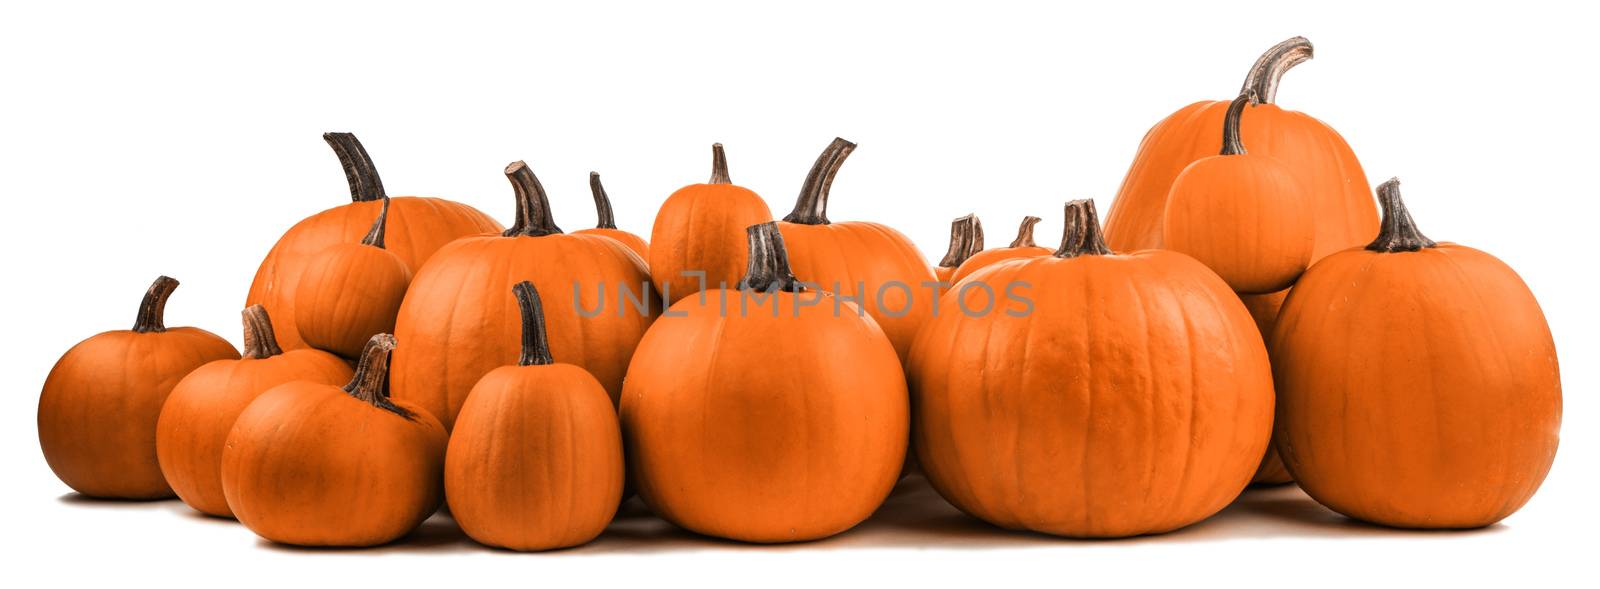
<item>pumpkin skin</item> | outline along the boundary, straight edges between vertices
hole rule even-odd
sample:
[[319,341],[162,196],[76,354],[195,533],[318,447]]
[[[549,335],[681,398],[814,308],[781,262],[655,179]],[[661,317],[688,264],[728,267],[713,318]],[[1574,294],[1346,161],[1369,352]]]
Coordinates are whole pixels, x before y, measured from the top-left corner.
[[826,213],[829,191],[839,167],[856,146],[850,142],[837,137],[817,160],[802,189],[794,210],[779,223],[793,273],[800,280],[853,301],[874,319],[890,340],[902,362],[908,353],[917,332],[933,312],[936,276],[931,272],[923,255],[908,237],[888,226],[870,222],[830,222]]
[[744,231],[747,226],[772,220],[772,213],[761,197],[751,190],[732,184],[721,144],[713,144],[713,173],[708,183],[688,185],[671,194],[658,211],[650,238],[651,247],[648,266],[653,282],[669,305],[702,290],[733,287],[741,277],[747,262]]
[[959,266],[969,258],[983,250],[983,232],[981,223],[975,213],[953,219],[951,226],[951,234],[946,254],[933,269],[936,279],[942,283],[953,284],[952,279]]
[[373,335],[394,332],[395,319],[411,278],[411,271],[399,258],[385,249],[386,223],[390,199],[384,199],[384,204],[369,233],[358,243],[340,244],[329,247],[306,263],[295,293],[295,324],[305,342],[315,348],[329,351],[346,358],[355,358]]
[[439,248],[459,237],[501,231],[503,227],[487,215],[468,205],[440,198],[407,196],[387,197],[373,164],[361,144],[350,133],[326,133],[323,137],[334,149],[345,169],[353,202],[323,211],[296,223],[271,248],[258,269],[246,299],[246,306],[260,304],[273,311],[274,329],[284,349],[307,348],[295,324],[296,287],[302,282],[300,275],[306,263],[329,247],[361,241],[386,200],[389,204],[387,250],[402,261],[413,274]]
[[402,304],[396,324],[396,337],[407,344],[395,353],[392,387],[396,399],[416,404],[438,418],[449,429],[472,387],[489,371],[515,363],[520,355],[521,323],[516,302],[505,296],[516,283],[527,279],[548,294],[544,307],[557,360],[582,367],[596,377],[615,401],[620,393],[624,374],[637,343],[663,307],[650,285],[649,273],[640,259],[622,244],[602,236],[563,234],[550,218],[547,195],[525,163],[516,161],[505,170],[518,196],[518,223],[502,235],[467,237],[442,248],[414,278]]
[[598,217],[597,227],[589,229],[577,230],[576,234],[590,234],[608,237],[621,243],[640,257],[641,262],[649,263],[649,243],[637,235],[617,228],[611,203],[597,172],[591,172],[590,179],[591,190],[596,206]]
[[979,270],[941,304],[952,309],[965,297],[965,309],[982,310],[980,283],[1000,292],[1015,281],[1031,284],[1032,310],[997,302],[989,313],[944,312],[919,335],[910,364],[914,442],[918,460],[933,487],[960,510],[998,526],[1075,537],[1118,537],[1165,532],[1200,521],[1228,505],[1249,482],[1268,443],[1272,421],[1273,395],[1268,358],[1246,310],[1221,279],[1189,257],[1162,249],[1112,255],[1100,240],[1090,201],[1070,202],[1064,245],[1051,256],[1014,261]]
[[453,518],[470,537],[482,544],[524,551],[557,549],[586,543],[598,536],[612,519],[623,496],[624,468],[621,434],[616,411],[604,388],[587,372],[572,364],[555,363],[551,356],[537,292],[530,282],[519,283],[515,289],[524,320],[524,354],[518,365],[496,368],[477,383],[463,406],[448,444],[444,486]]
[[1035,216],[1026,216],[1020,225],[1017,236],[1009,246],[979,251],[967,258],[949,278],[951,284],[957,284],[980,269],[1009,260],[1039,257],[1051,254],[1053,250],[1035,245],[1033,236],[1034,226],[1043,219]]
[[908,436],[906,385],[892,345],[875,323],[825,292],[801,290],[782,258],[782,234],[771,222],[751,228],[752,268],[743,284],[752,290],[746,298],[734,290],[708,290],[705,303],[695,296],[678,302],[644,337],[630,367],[620,410],[631,476],[639,496],[662,518],[697,533],[748,542],[768,543],[816,540],[847,530],[869,516],[887,496],[900,475]]
[[[1310,211],[1316,222],[1312,261],[1346,248],[1363,243],[1377,231],[1378,217],[1366,179],[1354,152],[1334,129],[1307,114],[1280,108],[1273,103],[1282,73],[1313,56],[1310,42],[1298,36],[1275,46],[1259,59],[1244,83],[1244,91],[1255,91],[1260,102],[1241,125],[1240,135],[1252,153],[1272,157],[1292,168],[1311,205]],[[1186,106],[1155,125],[1143,139],[1110,211],[1106,229],[1108,245],[1119,252],[1164,247],[1163,232],[1167,203],[1174,181],[1192,162],[1218,154],[1218,135],[1229,101],[1202,101]]]
[[1558,363],[1551,334],[1534,296],[1513,270],[1489,254],[1462,245],[1432,242],[1417,231],[1399,196],[1397,180],[1378,187],[1385,213],[1382,231],[1372,245],[1331,255],[1311,268],[1291,292],[1280,313],[1272,342],[1280,404],[1277,419],[1277,447],[1293,477],[1315,501],[1350,517],[1389,526],[1413,528],[1471,528],[1494,524],[1526,504],[1548,472],[1557,449],[1562,404]]
[[228,505],[241,523],[263,538],[279,543],[305,546],[365,547],[388,543],[416,529],[440,505],[447,434],[438,421],[414,405],[388,399],[385,393],[386,363],[396,339],[380,333],[364,352],[353,379],[345,388],[300,380],[267,390],[247,406],[228,435],[222,459],[223,486]]
[[267,312],[259,304],[244,311],[244,353],[241,359],[214,360],[194,370],[177,383],[163,405],[156,430],[156,447],[162,473],[180,499],[195,510],[213,516],[232,517],[222,486],[221,468],[223,449],[228,435],[240,414],[260,394],[278,385],[293,381],[304,381],[337,386],[350,380],[353,372],[346,362],[333,354],[313,349],[282,351],[276,342]]
[[[1258,295],[1241,295],[1240,298],[1254,320],[1264,342],[1270,341],[1279,310],[1288,294],[1289,288],[1278,292]],[[1260,485],[1278,485],[1294,482],[1273,445],[1269,445],[1261,464],[1251,482]]]
[[132,330],[107,331],[82,341],[65,353],[52,369],[42,388],[37,418],[40,447],[50,468],[62,482],[84,496],[115,499],[160,499],[174,494],[163,476],[157,456],[157,423],[163,404],[174,387],[186,374],[210,361],[239,358],[239,352],[223,338],[204,330],[190,327],[166,328],[162,319],[165,303],[179,282],[163,275],[147,291]]

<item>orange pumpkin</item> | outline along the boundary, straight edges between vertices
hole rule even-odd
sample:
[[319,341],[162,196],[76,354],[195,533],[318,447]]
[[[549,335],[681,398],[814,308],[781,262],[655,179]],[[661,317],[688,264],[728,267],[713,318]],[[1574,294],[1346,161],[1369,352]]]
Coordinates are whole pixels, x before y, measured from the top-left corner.
[[649,262],[649,247],[647,242],[642,238],[632,233],[618,229],[614,218],[614,214],[611,202],[601,182],[599,174],[591,171],[590,178],[590,185],[598,216],[598,222],[596,228],[579,230],[574,233],[599,235],[613,239],[621,243],[639,256],[642,262]]
[[[1378,219],[1365,176],[1353,151],[1337,132],[1319,120],[1299,112],[1281,109],[1273,103],[1282,74],[1312,56],[1312,43],[1299,36],[1276,45],[1260,57],[1247,76],[1241,94],[1254,91],[1260,103],[1241,126],[1240,135],[1252,153],[1273,157],[1293,169],[1306,193],[1316,225],[1312,260],[1363,242],[1377,230]],[[1143,139],[1111,209],[1105,234],[1110,246],[1120,252],[1164,247],[1163,228],[1168,197],[1174,181],[1192,162],[1218,154],[1218,135],[1229,101],[1200,101],[1185,107],[1155,125]]]
[[[1253,318],[1265,342],[1270,340],[1279,310],[1290,289],[1286,289],[1278,292],[1259,295],[1240,295],[1241,299]],[[1269,445],[1261,464],[1251,482],[1260,485],[1276,485],[1294,482],[1274,447]]]
[[142,301],[132,330],[107,331],[84,340],[65,353],[52,369],[41,391],[37,420],[40,445],[46,461],[58,478],[77,492],[91,497],[125,499],[155,499],[169,497],[174,493],[162,475],[157,456],[156,431],[161,408],[174,386],[189,372],[212,360],[239,359],[239,352],[223,338],[204,330],[190,327],[165,328],[163,317],[165,303],[179,282],[163,275],[152,284]]
[[391,207],[387,220],[389,228],[386,249],[401,260],[413,274],[439,248],[458,237],[503,230],[499,223],[473,207],[453,201],[430,197],[387,197],[375,168],[366,151],[354,135],[347,133],[326,133],[323,137],[334,150],[344,168],[350,188],[352,202],[320,212],[297,223],[286,232],[270,250],[258,269],[247,296],[246,305],[260,304],[272,310],[279,343],[286,349],[306,347],[295,324],[296,287],[301,283],[300,274],[306,262],[331,246],[354,243],[362,239],[387,198]]
[[750,267],[738,290],[715,290],[680,301],[645,335],[630,367],[620,410],[632,475],[638,494],[659,516],[697,533],[750,542],[791,542],[824,538],[851,528],[871,514],[888,495],[900,473],[908,434],[906,385],[892,345],[870,317],[861,316],[851,303],[822,292],[803,289],[788,268],[782,235],[772,222],[750,227]]
[[773,220],[771,211],[761,197],[751,190],[732,184],[722,144],[713,144],[713,173],[708,183],[688,185],[674,192],[658,210],[650,239],[651,247],[648,268],[655,286],[669,305],[705,289],[730,288],[737,283],[746,264],[744,227]]
[[1309,265],[1316,232],[1310,203],[1292,168],[1271,157],[1247,152],[1238,135],[1242,114],[1254,95],[1253,90],[1236,98],[1229,106],[1222,123],[1222,154],[1198,160],[1188,166],[1173,182],[1167,198],[1162,236],[1165,247],[1194,257],[1220,275],[1236,291],[1244,293],[1267,293],[1286,289]]
[[389,543],[415,529],[440,506],[447,433],[438,421],[411,403],[389,400],[386,389],[388,360],[397,340],[381,333],[365,348],[352,380],[343,387],[306,381],[289,382],[266,391],[247,406],[228,435],[222,457],[222,481],[227,503],[240,522],[258,535],[278,543],[308,546],[364,547]]
[[1562,406],[1559,370],[1552,334],[1532,293],[1513,270],[1489,254],[1462,245],[1432,242],[1417,229],[1400,198],[1397,179],[1377,188],[1384,212],[1382,229],[1369,245],[1329,256],[1311,268],[1289,294],[1271,340],[1280,402],[1277,418],[1277,447],[1293,477],[1313,499],[1344,515],[1389,526],[1424,528],[1469,528],[1494,524],[1519,509],[1535,492],[1549,470],[1557,448]]
[[969,214],[952,221],[950,238],[947,252],[937,266],[933,268],[936,279],[943,283],[953,283],[952,278],[960,265],[972,256],[983,251],[983,232],[981,223],[975,214]]
[[1026,216],[1019,227],[1017,237],[1006,247],[983,250],[970,256],[966,261],[962,262],[957,270],[951,274],[950,281],[953,285],[980,269],[1008,260],[1046,256],[1052,253],[1050,249],[1038,246],[1034,243],[1034,226],[1043,219],[1035,216]]
[[[1169,531],[1200,521],[1226,506],[1249,483],[1270,437],[1274,396],[1267,354],[1246,310],[1221,279],[1190,257],[1162,249],[1114,255],[1102,241],[1091,201],[1069,202],[1063,245],[1052,255],[991,266],[970,276],[941,305],[963,311],[941,313],[918,337],[909,368],[913,398],[913,438],[919,462],[936,491],[965,512],[999,526],[1076,537],[1120,537]],[[1029,286],[1004,303],[985,299],[1020,284]]]
[[355,358],[373,335],[394,332],[395,319],[411,277],[411,272],[404,262],[385,248],[387,219],[391,200],[386,198],[368,234],[357,243],[338,244],[325,249],[306,264],[295,292],[295,323],[304,341],[314,348],[326,350],[347,358]]
[[807,177],[793,211],[779,223],[794,273],[800,280],[853,301],[875,320],[889,338],[900,358],[904,359],[918,330],[931,314],[936,293],[932,288],[936,279],[923,256],[909,238],[888,226],[870,222],[831,222],[827,216],[828,198],[834,175],[856,145],[837,137],[817,160]]
[[587,372],[572,364],[556,363],[551,355],[540,298],[531,282],[521,282],[513,288],[522,318],[522,355],[517,365],[496,368],[476,384],[458,416],[446,455],[445,488],[452,516],[468,535],[480,543],[517,550],[545,550],[585,544],[599,535],[610,522],[622,498],[624,478],[622,443],[616,411],[602,386]]
[[214,360],[194,370],[177,383],[163,405],[156,430],[156,447],[162,473],[180,499],[192,508],[206,514],[224,517],[232,517],[223,492],[221,473],[222,453],[227,436],[240,414],[261,393],[280,384],[300,380],[336,386],[346,383],[352,375],[352,369],[339,357],[319,350],[303,349],[284,352],[276,341],[269,316],[263,307],[255,304],[243,312],[244,336],[244,358]]
[[521,324],[516,303],[504,294],[516,283],[527,279],[550,295],[544,305],[557,360],[584,368],[598,379],[615,401],[621,390],[624,372],[640,338],[662,309],[643,262],[620,242],[596,235],[565,234],[553,223],[545,190],[525,163],[518,161],[505,168],[517,196],[517,223],[503,234],[463,238],[441,249],[415,276],[400,308],[395,336],[405,343],[395,354],[393,381],[394,398],[417,404],[451,427],[471,388],[495,368],[515,363],[520,353]]

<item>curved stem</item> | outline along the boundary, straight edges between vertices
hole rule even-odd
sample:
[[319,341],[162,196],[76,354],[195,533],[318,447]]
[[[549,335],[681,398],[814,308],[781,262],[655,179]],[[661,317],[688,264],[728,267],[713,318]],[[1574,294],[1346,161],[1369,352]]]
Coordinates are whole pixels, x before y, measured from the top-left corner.
[[247,308],[242,312],[244,349],[242,357],[253,359],[264,359],[284,353],[276,339],[269,315],[263,306],[258,303]]
[[1364,248],[1368,250],[1383,253],[1404,252],[1412,252],[1427,248],[1437,247],[1437,243],[1421,233],[1410,214],[1401,197],[1398,178],[1392,178],[1378,186],[1377,192],[1378,198],[1382,211],[1382,220],[1379,236]]
[[502,235],[508,237],[526,236],[535,237],[562,233],[561,229],[554,224],[546,192],[537,178],[524,161],[517,161],[508,165],[504,172],[514,187],[517,201],[517,217],[513,226],[504,231]]
[[363,238],[360,243],[380,249],[385,249],[385,238],[387,222],[387,216],[389,212],[390,204],[390,198],[384,197],[382,201],[382,205],[379,213],[368,232]]
[[841,138],[835,138],[817,159],[805,180],[792,212],[782,219],[786,222],[811,225],[825,225],[830,223],[826,214],[827,202],[832,182],[840,166],[857,145]]
[[724,149],[722,144],[718,143],[714,143],[712,147],[713,153],[713,160],[712,173],[708,183],[713,184],[732,184]]
[[1034,238],[1034,229],[1036,224],[1043,220],[1039,217],[1035,216],[1025,216],[1019,227],[1017,236],[1008,246],[1012,248],[1027,247],[1037,247]]
[[1065,207],[1065,224],[1063,238],[1060,247],[1053,255],[1059,258],[1072,258],[1085,255],[1108,255],[1112,253],[1105,244],[1094,203],[1091,199],[1081,199],[1068,202]]
[[396,340],[392,334],[377,334],[372,337],[366,345],[361,355],[352,379],[343,389],[346,393],[375,407],[392,412],[403,417],[410,418],[412,413],[394,404],[389,397],[389,362],[391,354],[396,346]]
[[749,261],[746,272],[737,287],[741,290],[753,290],[757,292],[771,292],[775,291],[800,292],[802,287],[793,274],[788,260],[785,244],[776,222],[769,222],[752,225],[747,228],[748,256]]
[[1284,73],[1295,66],[1314,57],[1314,49],[1310,41],[1303,37],[1297,36],[1279,43],[1268,50],[1254,63],[1239,93],[1245,94],[1253,90],[1260,103],[1273,104],[1279,83]]
[[598,220],[596,227],[603,229],[617,229],[614,218],[614,214],[611,202],[602,184],[598,172],[591,172],[590,179],[590,186],[597,212]]
[[519,366],[549,365],[554,362],[549,346],[547,327],[539,294],[531,281],[521,281],[512,288],[519,307],[521,319],[521,352],[519,360]]
[[1256,102],[1256,93],[1252,90],[1248,90],[1234,99],[1226,112],[1223,124],[1222,147],[1220,154],[1225,156],[1246,154],[1247,152],[1241,140],[1240,129],[1242,114],[1246,105]]
[[324,140],[333,148],[343,167],[350,189],[353,202],[366,202],[386,198],[386,194],[374,165],[364,147],[352,133],[329,132],[323,135]]
[[158,333],[166,331],[164,323],[164,308],[168,299],[179,284],[177,280],[164,275],[157,278],[148,289],[141,302],[136,320],[132,330],[137,333]]

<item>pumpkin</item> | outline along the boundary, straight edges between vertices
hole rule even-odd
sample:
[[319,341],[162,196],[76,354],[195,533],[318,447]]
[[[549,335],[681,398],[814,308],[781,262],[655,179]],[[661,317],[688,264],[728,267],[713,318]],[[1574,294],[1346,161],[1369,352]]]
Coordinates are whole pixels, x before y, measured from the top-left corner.
[[240,358],[234,346],[213,333],[193,327],[165,328],[163,314],[166,303],[179,281],[162,275],[150,286],[141,303],[133,329],[104,332],[82,341],[65,353],[51,370],[41,390],[37,420],[40,445],[48,465],[59,479],[80,494],[100,498],[129,499],[157,499],[174,495],[162,474],[157,456],[156,431],[162,405],[175,385],[189,372],[213,360]]
[[388,360],[397,340],[389,334],[378,334],[363,352],[353,378],[343,387],[307,381],[293,381],[265,391],[245,408],[227,437],[222,456],[222,482],[227,503],[239,521],[256,534],[273,542],[305,546],[365,547],[388,543],[414,530],[440,506],[447,434],[440,423],[420,408],[403,401],[391,401],[387,394]]
[[[1253,318],[1264,341],[1269,341],[1280,309],[1289,291],[1286,289],[1278,292],[1258,295],[1240,295],[1241,300]],[[1276,485],[1294,482],[1273,445],[1269,445],[1265,455],[1255,475],[1252,479],[1252,484],[1267,485]]]
[[738,290],[719,289],[681,300],[648,331],[631,363],[620,412],[636,493],[662,518],[700,534],[749,542],[768,543],[813,540],[844,532],[869,516],[887,496],[900,475],[908,434],[906,386],[894,348],[877,324],[840,297],[804,288],[789,270],[782,234],[772,222],[749,228],[749,268]]
[[402,261],[413,274],[439,248],[458,237],[503,230],[496,221],[471,206],[440,198],[403,196],[387,197],[374,165],[361,143],[351,133],[327,133],[322,137],[334,150],[344,168],[353,202],[323,211],[296,223],[273,246],[260,265],[247,295],[246,306],[260,304],[272,310],[275,331],[284,349],[307,347],[295,323],[296,288],[301,282],[300,275],[306,261],[332,246],[360,241],[385,202],[389,202],[387,250]]
[[1016,238],[1006,247],[983,250],[973,254],[960,264],[958,269],[950,275],[949,281],[954,284],[982,268],[1009,260],[1044,256],[1053,253],[1050,249],[1038,246],[1034,243],[1034,226],[1043,219],[1035,216],[1026,216],[1020,224]]
[[[1292,168],[1305,192],[1316,224],[1312,260],[1364,242],[1377,230],[1378,218],[1365,176],[1353,151],[1334,129],[1307,114],[1280,108],[1273,103],[1283,73],[1312,57],[1313,45],[1301,36],[1277,44],[1260,57],[1247,75],[1241,94],[1253,91],[1260,102],[1240,127],[1240,136],[1252,153],[1273,157]],[[1105,231],[1109,246],[1120,252],[1164,247],[1163,234],[1167,202],[1173,183],[1188,166],[1198,160],[1219,154],[1218,133],[1230,101],[1201,101],[1186,106],[1155,125],[1143,139],[1114,202]]]
[[[941,303],[964,311],[939,314],[918,337],[908,370],[912,393],[914,444],[919,462],[933,487],[960,510],[998,526],[1075,537],[1120,537],[1169,531],[1200,521],[1226,506],[1249,482],[1269,442],[1274,395],[1267,354],[1245,308],[1220,278],[1193,259],[1166,249],[1114,254],[1103,243],[1091,200],[1069,202],[1063,244],[1052,255],[991,266],[971,275]],[[1005,303],[989,298],[1018,285],[1028,285]]]
[[579,230],[574,233],[581,234],[592,234],[606,237],[616,240],[638,255],[641,261],[647,262],[649,258],[649,247],[647,242],[642,238],[632,233],[618,229],[614,218],[614,214],[611,202],[601,182],[599,174],[591,171],[590,178],[590,186],[597,211],[598,221],[596,228]]
[[604,389],[592,375],[575,365],[553,361],[539,296],[532,283],[524,281],[513,287],[522,318],[522,351],[518,364],[494,369],[474,386],[455,423],[446,454],[445,489],[452,516],[468,535],[482,544],[518,550],[544,550],[581,545],[597,537],[610,522],[622,498],[624,478],[622,443],[616,411]]
[[300,276],[294,299],[295,324],[305,342],[315,348],[329,351],[347,358],[355,358],[374,334],[394,332],[395,319],[411,277],[411,271],[402,260],[386,249],[386,229],[391,200],[386,198],[368,234],[357,243],[338,244],[325,249],[307,263]]
[[276,342],[269,315],[261,305],[255,305],[243,311],[244,349],[243,358],[214,360],[194,370],[178,382],[162,406],[156,432],[156,447],[162,474],[180,499],[192,508],[205,514],[224,517],[233,516],[224,496],[221,474],[222,453],[227,436],[240,414],[258,395],[280,384],[300,380],[335,386],[348,382],[353,371],[340,357],[319,350],[303,349],[284,352]]
[[404,298],[396,323],[396,337],[407,343],[395,353],[392,387],[396,398],[414,403],[440,419],[449,430],[472,387],[490,371],[516,362],[520,354],[521,326],[517,304],[504,294],[517,283],[527,279],[547,293],[545,308],[556,360],[585,368],[601,382],[614,401],[620,393],[624,372],[640,338],[662,309],[643,262],[620,242],[599,235],[565,234],[553,223],[545,190],[525,163],[518,161],[504,169],[517,197],[517,222],[502,234],[463,238],[441,249],[415,276]]
[[793,210],[778,225],[783,234],[793,272],[800,280],[853,301],[875,320],[889,338],[900,358],[905,357],[918,330],[933,311],[935,278],[922,254],[908,237],[885,225],[859,221],[832,223],[827,216],[828,197],[836,172],[857,145],[837,137],[816,161],[807,177]]
[[771,211],[761,197],[751,190],[732,184],[722,144],[713,144],[713,173],[707,183],[687,185],[671,194],[658,211],[650,238],[651,247],[648,268],[655,286],[669,304],[706,289],[728,288],[737,283],[746,264],[744,227],[773,220]]
[[933,269],[937,280],[943,283],[951,284],[953,275],[962,263],[972,256],[983,250],[984,239],[981,222],[975,214],[969,214],[952,220],[950,239],[946,254]]
[[1254,98],[1253,90],[1236,98],[1228,107],[1222,123],[1222,147],[1220,155],[1200,159],[1186,167],[1173,182],[1166,203],[1162,237],[1165,247],[1195,257],[1222,277],[1236,292],[1261,294],[1286,289],[1310,263],[1316,230],[1312,215],[1312,205],[1291,167],[1265,155],[1249,153],[1240,139],[1239,129],[1243,111]]
[[1530,499],[1548,472],[1557,449],[1562,403],[1558,362],[1551,333],[1534,295],[1511,268],[1490,254],[1462,245],[1434,242],[1420,233],[1401,199],[1397,180],[1389,180],[1377,189],[1384,213],[1381,231],[1369,245],[1328,256],[1308,270],[1289,295],[1279,315],[1271,342],[1280,404],[1276,423],[1277,447],[1291,475],[1314,500],[1346,516],[1389,526],[1416,528],[1470,528],[1490,525],[1512,514]]

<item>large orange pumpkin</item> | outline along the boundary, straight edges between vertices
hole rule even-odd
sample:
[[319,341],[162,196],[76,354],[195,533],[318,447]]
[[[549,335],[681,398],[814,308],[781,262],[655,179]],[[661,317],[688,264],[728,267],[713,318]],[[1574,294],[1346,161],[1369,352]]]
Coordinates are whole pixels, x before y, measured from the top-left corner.
[[[1276,45],[1260,57],[1247,76],[1241,94],[1253,91],[1261,102],[1241,125],[1240,135],[1252,153],[1273,157],[1292,168],[1308,196],[1317,227],[1312,260],[1364,242],[1377,230],[1378,217],[1366,179],[1354,152],[1337,132],[1319,120],[1299,112],[1282,109],[1274,104],[1278,82],[1287,70],[1312,57],[1312,44],[1300,36]],[[1143,139],[1111,209],[1105,234],[1110,247],[1120,252],[1164,247],[1162,234],[1168,195],[1179,174],[1194,161],[1219,154],[1219,132],[1229,101],[1200,101],[1185,107],[1155,125]]]
[[621,243],[637,254],[644,263],[650,260],[648,243],[642,238],[632,233],[618,229],[615,221],[613,207],[597,172],[590,172],[590,185],[597,212],[598,222],[595,228],[578,230],[574,233],[599,235],[613,239]]
[[78,493],[96,498],[151,499],[170,497],[174,493],[163,476],[157,456],[157,423],[163,404],[175,385],[188,373],[212,360],[239,359],[239,352],[223,338],[204,330],[190,327],[166,328],[163,318],[164,306],[179,282],[162,275],[147,290],[132,330],[107,331],[84,340],[65,353],[52,369],[41,391],[37,418],[40,445],[46,461],[58,478]]
[[[1164,532],[1198,522],[1226,506],[1251,480],[1270,436],[1274,395],[1266,352],[1245,308],[1221,279],[1192,258],[1162,249],[1114,255],[1103,243],[1090,201],[1069,202],[1063,245],[1052,255],[991,266],[970,276],[941,303],[962,312],[944,312],[925,327],[914,348],[909,369],[913,399],[913,438],[919,462],[936,491],[965,512],[1001,527],[1077,537],[1115,537]],[[1004,303],[993,299],[1016,285],[1029,285]]]
[[565,234],[553,223],[545,191],[527,165],[519,161],[505,168],[517,196],[517,223],[503,234],[463,238],[441,249],[415,276],[407,292],[396,323],[396,337],[404,343],[395,354],[393,378],[394,397],[418,404],[450,427],[471,389],[483,376],[496,368],[516,363],[520,353],[521,323],[516,302],[505,295],[513,285],[526,279],[548,294],[545,305],[556,360],[583,367],[598,379],[615,401],[622,388],[623,376],[638,341],[662,309],[643,262],[625,246],[612,239],[596,235]]
[[1489,254],[1462,245],[1432,242],[1419,232],[1400,199],[1397,180],[1390,180],[1377,189],[1385,213],[1381,232],[1368,246],[1331,255],[1312,267],[1292,290],[1280,313],[1272,340],[1279,399],[1276,445],[1290,473],[1313,499],[1347,516],[1390,526],[1426,528],[1469,528],[1493,524],[1519,509],[1534,494],[1551,466],[1557,448],[1562,404],[1558,362],[1551,333],[1533,294],[1513,270]]
[[315,348],[329,351],[346,358],[355,358],[373,335],[393,332],[396,317],[412,274],[403,261],[386,249],[387,220],[391,199],[386,199],[368,234],[358,243],[337,244],[323,250],[305,264],[295,295],[295,323],[306,343]]
[[632,477],[640,497],[660,516],[680,526],[705,535],[762,543],[812,540],[838,534],[865,519],[886,499],[901,470],[908,432],[905,380],[892,345],[870,317],[861,316],[851,303],[824,292],[805,290],[788,269],[782,235],[772,222],[750,228],[750,267],[738,291],[721,289],[681,300],[648,331],[632,362],[620,407]]
[[656,287],[669,305],[705,289],[732,288],[741,277],[746,264],[744,228],[772,220],[771,211],[761,197],[751,190],[732,184],[722,144],[713,144],[713,173],[707,183],[688,185],[674,192],[659,208],[653,227],[648,268]]
[[[351,133],[326,133],[324,138],[338,156],[347,176],[353,202],[320,212],[297,223],[287,231],[270,250],[258,269],[247,296],[246,305],[260,304],[272,310],[275,330],[284,349],[307,347],[295,325],[295,289],[306,261],[331,246],[359,242],[368,231],[387,196],[374,165],[360,142]],[[437,249],[459,237],[502,230],[500,224],[471,206],[440,198],[400,196],[390,198],[386,249],[397,257],[414,273]]]
[[930,270],[924,257],[909,238],[889,226],[870,222],[831,222],[827,216],[828,197],[833,180],[840,166],[856,146],[841,138],[836,138],[816,161],[806,179],[794,208],[779,224],[794,273],[798,279],[854,301],[875,320],[889,338],[900,358],[904,359],[918,330],[931,314],[935,296],[935,276]]
[[1016,238],[1006,247],[978,251],[962,262],[957,270],[950,275],[949,280],[952,284],[957,283],[978,270],[1007,260],[1045,256],[1051,254],[1052,250],[1038,246],[1034,241],[1034,226],[1043,219],[1035,216],[1026,216],[1020,224]]
[[983,232],[981,223],[975,214],[969,214],[952,220],[947,253],[933,269],[936,279],[944,283],[952,283],[953,275],[965,261],[983,250]]

